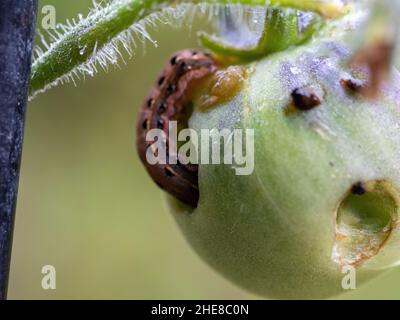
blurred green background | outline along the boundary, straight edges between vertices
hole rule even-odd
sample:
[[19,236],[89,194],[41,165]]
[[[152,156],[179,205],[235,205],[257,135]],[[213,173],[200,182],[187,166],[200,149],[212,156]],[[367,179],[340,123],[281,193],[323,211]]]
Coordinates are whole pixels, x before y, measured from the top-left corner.
[[[135,150],[135,126],[137,113],[146,94],[168,57],[175,51],[196,45],[196,30],[205,29],[205,21],[197,21],[192,27],[173,28],[164,25],[148,30],[158,44],[157,48],[147,42],[144,53],[142,45],[137,48],[135,57],[119,68],[111,67],[108,73],[100,72],[93,78],[77,82],[77,88],[72,84],[58,87],[40,95],[28,105],[27,120],[15,230],[9,293],[9,299],[252,299],[257,297],[238,288],[222,278],[201,261],[189,247],[165,207],[162,194],[151,180],[140,163]],[[400,269],[391,271],[363,287],[351,292],[342,298],[400,299]],[[41,7],[46,4],[53,4],[57,11],[57,22],[64,22],[66,18],[76,17],[78,13],[87,14],[91,0],[41,0],[39,9],[38,26],[42,18]],[[41,268],[47,264],[54,265],[57,271],[57,290],[43,290]]]

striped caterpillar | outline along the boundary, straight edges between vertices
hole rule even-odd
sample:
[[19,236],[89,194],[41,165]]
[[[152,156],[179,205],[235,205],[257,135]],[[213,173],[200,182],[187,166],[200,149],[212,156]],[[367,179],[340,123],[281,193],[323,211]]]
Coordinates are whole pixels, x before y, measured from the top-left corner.
[[[138,119],[137,128],[137,148],[140,158],[150,175],[158,186],[184,203],[193,207],[197,207],[199,197],[198,182],[198,165],[191,164],[185,165],[178,161],[177,164],[169,164],[168,160],[172,155],[168,140],[169,134],[169,121],[174,120],[181,124],[187,103],[190,102],[188,95],[189,88],[195,81],[203,78],[215,72],[217,68],[214,60],[210,55],[200,50],[184,50],[174,54],[164,68],[154,87],[150,91],[144,103]],[[158,164],[152,165],[147,161],[146,156],[147,149],[151,148],[152,142],[146,141],[146,136],[150,129],[160,129],[164,131],[166,139],[165,144],[167,158],[166,164]]]

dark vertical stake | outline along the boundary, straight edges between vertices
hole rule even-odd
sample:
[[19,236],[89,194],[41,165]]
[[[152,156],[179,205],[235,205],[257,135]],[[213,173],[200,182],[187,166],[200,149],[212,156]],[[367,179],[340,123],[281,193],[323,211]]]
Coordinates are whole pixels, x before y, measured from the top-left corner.
[[32,45],[33,41],[37,8],[37,0],[0,0],[0,299],[6,299],[11,253],[13,228],[17,196],[20,162],[22,147],[24,122],[31,63]]

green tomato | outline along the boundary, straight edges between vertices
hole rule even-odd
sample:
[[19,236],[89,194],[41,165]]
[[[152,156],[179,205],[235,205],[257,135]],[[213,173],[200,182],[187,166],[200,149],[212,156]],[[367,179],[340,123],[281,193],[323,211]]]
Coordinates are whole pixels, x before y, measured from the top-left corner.
[[[170,210],[191,246],[206,262],[235,283],[259,295],[274,298],[322,298],[345,292],[348,270],[354,270],[357,287],[387,269],[400,263],[400,228],[399,224],[400,186],[400,84],[397,70],[393,71],[392,81],[384,87],[380,99],[373,101],[365,99],[359,94],[344,86],[344,78],[362,82],[363,73],[350,69],[347,63],[352,53],[342,40],[329,37],[316,39],[305,45],[274,54],[247,66],[251,71],[242,88],[229,102],[223,102],[208,111],[195,111],[190,120],[190,126],[201,135],[201,129],[254,129],[254,171],[249,175],[238,176],[230,164],[200,165],[199,172],[200,201],[196,209],[189,208],[169,197]],[[299,88],[310,88],[319,94],[320,104],[310,110],[293,110],[293,91]]]

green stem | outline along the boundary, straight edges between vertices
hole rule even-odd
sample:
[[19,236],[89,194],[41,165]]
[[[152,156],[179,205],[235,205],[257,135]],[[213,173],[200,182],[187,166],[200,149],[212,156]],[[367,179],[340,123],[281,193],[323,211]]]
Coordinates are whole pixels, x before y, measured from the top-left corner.
[[344,5],[341,2],[335,1],[307,0],[270,0],[270,4],[276,5],[282,7],[290,7],[295,8],[301,10],[318,12],[321,15],[326,18],[334,18],[338,16],[342,13]]
[[278,8],[267,8],[266,14],[264,28],[260,38],[255,46],[251,47],[239,47],[226,43],[221,39],[202,32],[198,35],[202,45],[217,54],[233,58],[237,63],[252,61],[273,53],[285,50],[290,47],[301,44],[308,40],[314,33],[322,27],[322,23],[319,19],[315,18],[303,32],[299,32],[297,11],[285,12]]
[[[33,63],[29,92],[31,96],[45,88],[73,70],[78,66],[86,62],[93,56],[95,52],[100,50],[114,38],[134,24],[151,14],[160,11],[164,8],[177,5],[183,3],[191,3],[196,4],[200,3],[217,4],[238,4],[256,6],[265,6],[266,0],[153,0],[118,0],[112,2],[95,13],[82,20],[75,26],[61,36],[58,40],[51,44],[50,48]],[[267,4],[285,7],[290,7],[303,10],[308,10],[317,12],[327,17],[332,17],[338,15],[341,9],[340,5],[330,2],[321,2],[318,0],[268,0]]]

